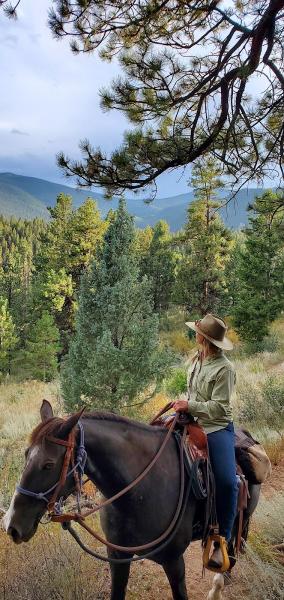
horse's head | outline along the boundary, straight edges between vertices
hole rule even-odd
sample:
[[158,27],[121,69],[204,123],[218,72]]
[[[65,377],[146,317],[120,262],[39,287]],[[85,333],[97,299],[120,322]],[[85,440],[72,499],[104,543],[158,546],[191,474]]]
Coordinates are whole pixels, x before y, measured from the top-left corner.
[[[66,446],[50,441],[51,436],[59,440],[66,441],[79,420],[81,412],[73,415],[66,420],[54,417],[52,408],[49,402],[44,400],[40,410],[41,422],[32,433],[30,439],[30,444],[25,453],[26,460],[19,487],[35,494],[30,496],[20,492],[17,488],[11,501],[10,506],[3,519],[4,527],[15,543],[27,542],[32,538],[36,531],[41,518],[47,509],[47,500],[51,500],[52,492],[48,493],[46,499],[36,497],[39,493],[44,493],[57,485],[62,472],[66,450]],[[66,498],[74,488],[74,478],[70,475],[61,487],[59,493],[60,497]]]

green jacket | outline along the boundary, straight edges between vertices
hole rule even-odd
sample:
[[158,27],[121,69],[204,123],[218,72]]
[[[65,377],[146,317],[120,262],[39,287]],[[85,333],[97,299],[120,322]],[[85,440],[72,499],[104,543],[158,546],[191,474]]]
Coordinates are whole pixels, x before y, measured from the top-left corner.
[[222,352],[216,356],[207,358],[201,363],[198,357],[194,360],[189,370],[188,377],[188,393],[189,411],[192,416],[197,417],[201,426],[205,429],[206,433],[211,433],[226,427],[232,419],[232,410],[230,404],[230,399],[234,388],[236,377],[234,368],[232,364]]

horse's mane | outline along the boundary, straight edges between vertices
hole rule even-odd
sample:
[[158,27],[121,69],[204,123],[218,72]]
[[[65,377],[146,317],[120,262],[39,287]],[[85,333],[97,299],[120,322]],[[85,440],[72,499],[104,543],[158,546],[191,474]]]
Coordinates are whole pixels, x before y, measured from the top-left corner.
[[159,426],[150,426],[149,424],[134,420],[125,416],[118,415],[118,414],[105,411],[91,411],[87,413],[83,413],[82,417],[83,419],[100,420],[119,423],[136,427],[141,429],[145,431],[163,430],[163,427]]
[[64,419],[57,417],[52,417],[47,420],[37,425],[35,429],[31,433],[29,441],[31,446],[41,443],[46,436],[51,435],[64,423]]
[[[148,424],[133,420],[127,417],[105,411],[91,411],[82,415],[82,419],[105,421],[114,422],[136,427],[146,431],[153,431],[158,429],[161,430],[161,427],[157,427],[149,426]],[[58,417],[51,417],[51,418],[37,425],[30,435],[30,445],[32,446],[41,443],[46,436],[54,434],[60,427],[64,423],[65,419]]]

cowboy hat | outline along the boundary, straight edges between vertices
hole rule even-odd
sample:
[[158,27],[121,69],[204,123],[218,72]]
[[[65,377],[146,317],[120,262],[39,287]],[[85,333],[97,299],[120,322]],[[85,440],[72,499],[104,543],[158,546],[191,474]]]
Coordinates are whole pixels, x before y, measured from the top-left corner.
[[226,330],[227,332],[227,327],[225,323],[221,318],[209,313],[200,320],[193,322],[186,322],[185,324],[191,329],[199,333],[217,347],[226,350],[232,350],[233,346],[232,342],[225,336]]

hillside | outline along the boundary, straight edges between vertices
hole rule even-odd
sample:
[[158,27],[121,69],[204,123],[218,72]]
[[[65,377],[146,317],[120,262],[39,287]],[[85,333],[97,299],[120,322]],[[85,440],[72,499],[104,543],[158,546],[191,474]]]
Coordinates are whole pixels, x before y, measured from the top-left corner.
[[[78,208],[87,197],[91,197],[96,200],[103,216],[105,216],[110,208],[117,208],[118,199],[114,199],[110,201],[106,200],[103,195],[95,190],[83,190],[45,180],[17,175],[10,173],[0,173],[0,213],[6,216],[13,216],[31,219],[37,217],[48,219],[47,206],[55,206],[56,198],[60,192],[72,195],[74,206]],[[182,227],[186,219],[187,205],[195,198],[190,190],[189,193],[158,199],[148,205],[140,199],[127,199],[128,210],[136,217],[136,223],[138,227],[142,228],[148,225],[153,225],[162,218],[168,222],[172,231],[177,231]],[[247,223],[246,207],[256,196],[264,191],[259,188],[248,188],[240,191],[232,202],[220,212],[226,224],[235,229]],[[225,199],[228,192],[220,189],[220,196]]]

